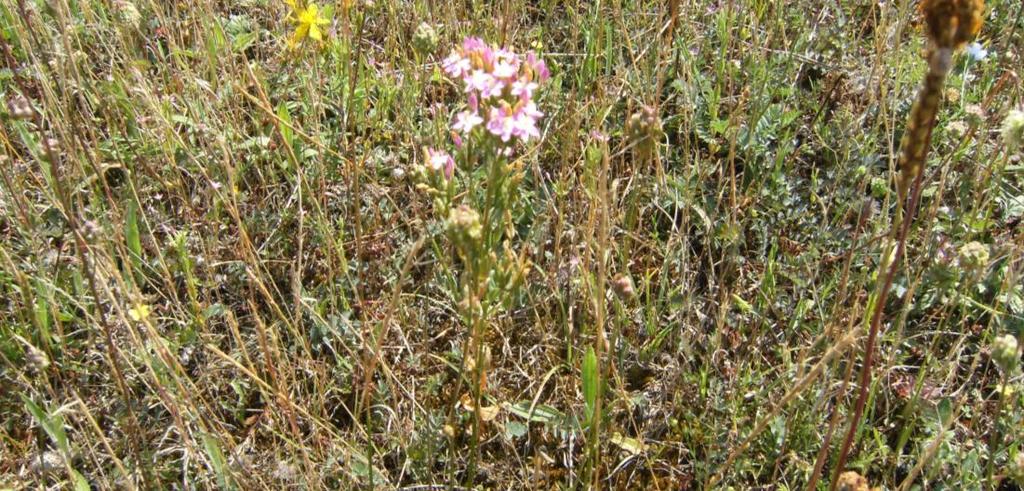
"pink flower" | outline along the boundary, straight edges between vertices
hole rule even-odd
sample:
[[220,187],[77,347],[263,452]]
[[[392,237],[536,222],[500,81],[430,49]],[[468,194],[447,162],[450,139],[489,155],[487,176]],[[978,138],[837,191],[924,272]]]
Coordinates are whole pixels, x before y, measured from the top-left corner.
[[462,49],[467,52],[473,51],[484,50],[488,50],[490,49],[486,43],[482,39],[478,37],[468,37],[464,39]]
[[443,172],[446,179],[451,179],[452,175],[453,175],[455,163],[452,157],[446,152],[429,148],[426,150],[429,168],[435,172]]
[[518,67],[514,64],[504,60],[500,60],[495,64],[492,74],[493,72],[494,77],[501,79],[508,79],[516,76],[518,72]]
[[483,119],[474,111],[462,111],[456,115],[456,120],[452,125],[452,129],[465,133],[469,133],[473,128],[483,123]]
[[498,83],[491,74],[487,73],[480,69],[476,69],[465,79],[466,87],[466,92],[479,91],[484,98],[490,97],[484,94],[491,90],[496,83]]
[[455,51],[442,62],[442,66],[445,72],[450,76],[456,78],[462,78],[472,69],[471,61]]
[[534,78],[540,82],[544,82],[548,80],[550,76],[550,73],[544,61],[540,59],[538,59],[535,53],[531,51],[526,54],[526,60],[525,62],[530,72],[530,78]]
[[500,107],[492,107],[490,112],[489,119],[487,126],[488,131],[492,134],[499,137],[504,142],[509,141],[515,129],[515,125],[514,120],[507,107],[504,106]]
[[540,112],[537,108],[536,104],[532,100],[527,102],[521,106],[517,112],[519,112],[532,119],[536,120],[544,116],[544,113]]
[[536,125],[537,121],[543,114],[536,109],[536,105],[531,101],[526,104],[516,112],[512,120],[512,134],[521,139],[524,143],[529,141],[532,138],[540,138],[539,130]]
[[531,99],[534,91],[539,87],[537,83],[518,80],[513,82],[511,88],[511,94],[522,99],[527,100]]

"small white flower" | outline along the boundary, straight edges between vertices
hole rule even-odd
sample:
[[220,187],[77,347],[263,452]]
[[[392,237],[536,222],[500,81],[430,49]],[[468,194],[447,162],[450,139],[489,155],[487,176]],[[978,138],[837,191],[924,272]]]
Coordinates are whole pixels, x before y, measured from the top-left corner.
[[988,55],[989,51],[983,47],[979,42],[973,42],[966,47],[966,51],[969,56],[976,61],[981,61],[985,59]]

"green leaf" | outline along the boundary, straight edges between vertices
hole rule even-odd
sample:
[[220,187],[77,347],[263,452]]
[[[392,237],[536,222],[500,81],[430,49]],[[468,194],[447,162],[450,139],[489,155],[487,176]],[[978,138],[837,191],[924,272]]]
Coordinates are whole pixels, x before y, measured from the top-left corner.
[[231,480],[227,468],[227,462],[216,440],[210,435],[204,434],[202,437],[203,445],[214,471],[217,476],[222,488],[231,488]]
[[509,404],[504,405],[508,411],[530,422],[537,422],[546,424],[564,421],[565,417],[560,411],[550,406],[542,404],[538,405],[531,410],[531,401],[521,401],[513,405]]
[[285,142],[289,147],[293,147],[293,131],[291,127],[291,122],[290,113],[285,103],[283,102],[278,104],[276,111],[278,117],[281,121],[279,124],[281,135]]
[[517,421],[510,421],[505,425],[505,429],[506,437],[509,439],[519,438],[527,434],[528,430],[528,426],[524,424]]
[[599,377],[597,366],[597,358],[593,347],[591,346],[584,357],[582,367],[582,379],[586,421],[590,421],[593,417],[597,401]]
[[78,471],[73,469],[72,472],[72,476],[74,483],[74,487],[75,491],[91,491],[91,488],[87,480]]
[[125,234],[128,247],[131,253],[137,258],[142,258],[142,251],[139,227],[138,224],[138,212],[137,205],[134,201],[130,201],[128,207],[125,220]]
[[948,398],[943,398],[937,406],[937,411],[939,419],[939,424],[944,427],[949,424],[953,417],[953,409],[951,400]]
[[611,436],[611,443],[632,455],[638,455],[644,452],[647,448],[646,444],[635,438],[627,437],[617,432]]
[[62,453],[64,455],[68,455],[69,451],[69,447],[67,438],[63,424],[63,418],[58,415],[51,416],[28,397],[23,394],[21,396],[24,404],[29,413],[33,416]]

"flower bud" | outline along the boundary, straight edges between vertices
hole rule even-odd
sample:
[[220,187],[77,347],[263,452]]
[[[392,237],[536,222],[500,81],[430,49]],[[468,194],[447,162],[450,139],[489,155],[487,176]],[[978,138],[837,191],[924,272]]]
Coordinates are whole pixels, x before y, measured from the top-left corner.
[[439,42],[439,37],[434,27],[425,22],[419,25],[414,32],[412,41],[413,47],[417,53],[423,56],[431,54],[435,51]]
[[482,230],[479,214],[474,210],[466,205],[462,205],[451,210],[447,222],[447,229],[454,242],[459,243],[475,243],[481,238]]
[[1018,347],[1018,342],[1015,336],[1007,334],[998,337],[991,343],[991,357],[994,363],[1006,374],[1012,373],[1017,367],[1019,362]]
[[988,247],[980,242],[972,241],[962,246],[959,250],[959,260],[961,267],[969,271],[978,271],[984,268],[988,264],[990,257]]
[[1011,110],[1004,120],[1002,131],[1004,141],[1011,150],[1016,150],[1020,148],[1024,145],[1024,111],[1020,110]]

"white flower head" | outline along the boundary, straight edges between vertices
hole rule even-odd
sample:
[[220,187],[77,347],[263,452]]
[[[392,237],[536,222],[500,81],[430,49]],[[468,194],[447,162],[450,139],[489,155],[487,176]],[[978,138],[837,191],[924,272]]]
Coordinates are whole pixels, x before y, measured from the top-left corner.
[[989,54],[988,50],[984,48],[982,44],[978,42],[974,42],[969,44],[966,48],[966,52],[973,60],[977,61],[981,61],[985,59]]

